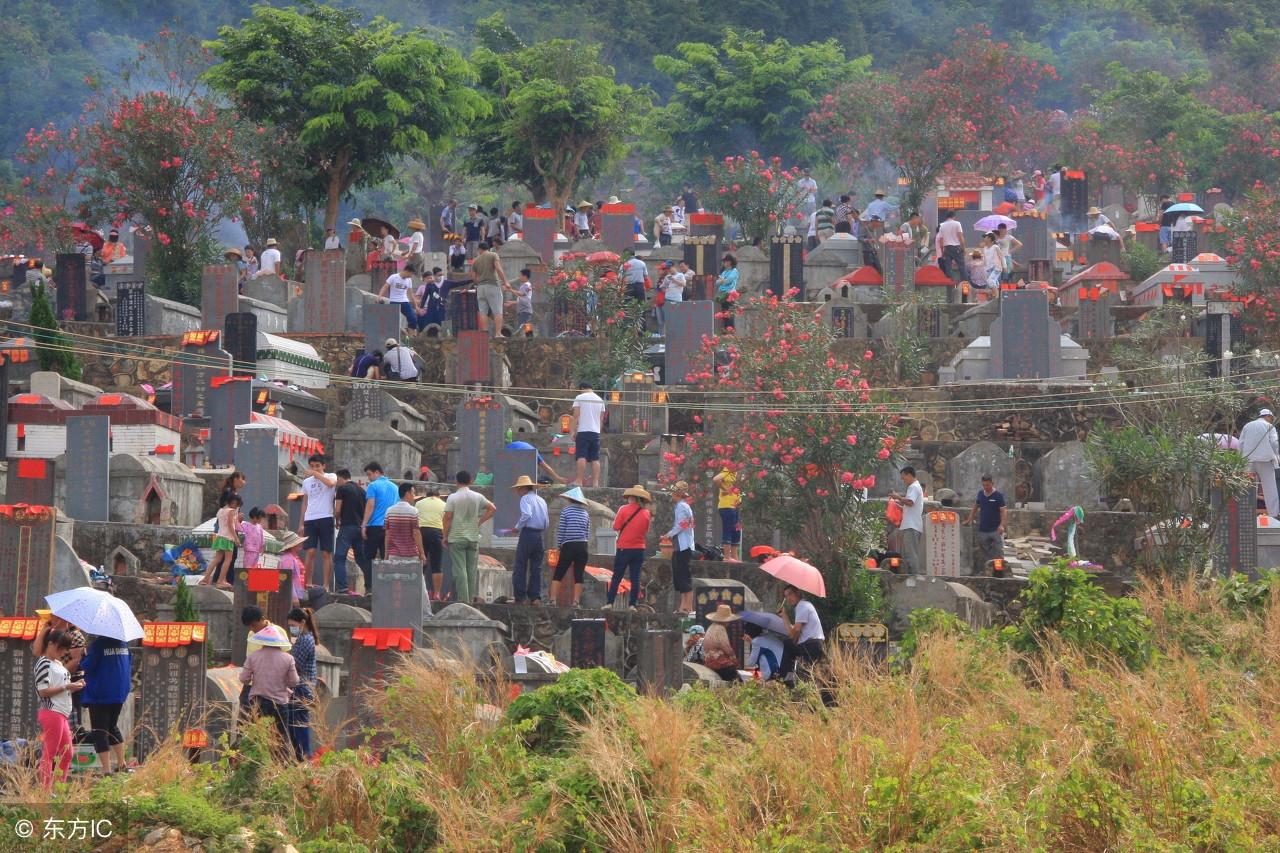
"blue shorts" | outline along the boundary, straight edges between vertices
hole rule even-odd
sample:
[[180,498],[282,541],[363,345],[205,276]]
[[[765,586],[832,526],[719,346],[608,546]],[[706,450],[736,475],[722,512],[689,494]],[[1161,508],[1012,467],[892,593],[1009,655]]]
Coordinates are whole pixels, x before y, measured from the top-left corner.
[[581,459],[591,462],[599,461],[600,445],[600,434],[595,432],[578,432],[575,437],[575,460]]
[[738,545],[741,541],[740,512],[734,508],[719,508],[719,514],[721,519],[722,533],[721,542],[725,545]]

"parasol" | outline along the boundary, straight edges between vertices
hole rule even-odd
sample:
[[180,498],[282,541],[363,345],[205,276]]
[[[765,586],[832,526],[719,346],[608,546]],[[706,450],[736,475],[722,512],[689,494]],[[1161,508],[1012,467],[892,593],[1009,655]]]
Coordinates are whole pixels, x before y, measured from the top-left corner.
[[125,642],[143,638],[143,630],[128,604],[107,592],[89,587],[81,587],[45,596],[53,614],[71,623],[81,630],[89,634],[108,637]]
[[764,612],[746,611],[739,614],[742,621],[749,624],[757,625],[764,629],[787,637],[788,633],[785,622],[778,615]]
[[980,232],[995,231],[1002,224],[1006,226],[1009,230],[1015,230],[1018,225],[1017,220],[1010,217],[998,214],[991,214],[976,221],[973,226],[975,230]]
[[86,241],[92,245],[94,251],[99,251],[103,248],[104,242],[103,236],[82,222],[72,223],[71,228],[77,240],[81,240]]
[[762,564],[760,568],[767,573],[799,589],[820,597],[826,597],[825,581],[820,571],[811,565],[789,554],[783,554]]
[[365,217],[361,219],[361,225],[370,235],[375,237],[379,236],[378,230],[380,226],[387,228],[389,233],[397,240],[400,238],[400,231],[388,221],[372,217]]

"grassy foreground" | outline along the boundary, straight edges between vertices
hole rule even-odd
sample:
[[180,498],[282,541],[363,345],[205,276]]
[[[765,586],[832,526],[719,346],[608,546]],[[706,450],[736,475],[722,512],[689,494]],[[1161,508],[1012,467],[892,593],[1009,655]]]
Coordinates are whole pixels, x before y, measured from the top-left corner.
[[[172,749],[122,781],[76,784],[59,795],[67,809],[116,815],[131,835],[97,847],[103,850],[189,850],[156,839],[155,827],[172,826],[210,851],[296,849],[302,853],[423,850],[494,851],[659,850],[862,851],[954,850],[1181,851],[1280,850],[1280,605],[1263,585],[1163,586],[1142,589],[1134,618],[1153,648],[1150,662],[1136,668],[1071,637],[1070,622],[1085,624],[1097,614],[1064,607],[1062,632],[1042,634],[1039,650],[1020,654],[994,633],[976,636],[943,619],[925,619],[907,644],[913,655],[893,672],[872,672],[847,659],[834,663],[837,707],[825,708],[813,691],[763,687],[688,692],[670,701],[636,696],[606,671],[583,671],[496,710],[474,680],[413,666],[378,702],[392,739],[381,762],[368,752],[330,752],[309,768],[272,762],[257,734],[243,739],[239,754],[214,766],[190,766]],[[8,794],[37,791],[26,771],[10,771]],[[61,841],[6,847],[25,850],[95,849]],[[28,811],[12,804],[0,810],[5,827]]]

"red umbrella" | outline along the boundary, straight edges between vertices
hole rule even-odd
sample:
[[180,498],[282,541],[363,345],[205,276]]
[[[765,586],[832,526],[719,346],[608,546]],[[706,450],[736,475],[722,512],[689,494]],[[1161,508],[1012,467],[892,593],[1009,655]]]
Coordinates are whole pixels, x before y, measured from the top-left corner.
[[995,214],[1005,215],[1016,210],[1017,207],[1015,203],[1006,201],[995,206],[992,211]]
[[71,227],[76,238],[90,243],[95,251],[99,251],[103,248],[104,242],[103,236],[82,222],[73,223]]
[[820,571],[813,566],[789,554],[783,554],[762,564],[760,568],[772,576],[804,591],[820,597],[826,597],[825,581]]
[[599,251],[587,255],[586,260],[588,264],[597,265],[610,265],[617,264],[620,260],[620,256],[614,252],[608,251]]

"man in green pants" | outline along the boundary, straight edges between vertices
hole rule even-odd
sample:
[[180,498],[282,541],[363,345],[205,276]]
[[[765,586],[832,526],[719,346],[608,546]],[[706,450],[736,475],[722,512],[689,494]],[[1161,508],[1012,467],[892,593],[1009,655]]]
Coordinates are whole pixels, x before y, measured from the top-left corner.
[[443,543],[449,550],[451,559],[455,601],[473,603],[478,600],[477,568],[480,527],[496,513],[496,506],[482,495],[469,489],[473,478],[469,472],[459,471],[456,475],[457,490],[446,500],[443,518]]

